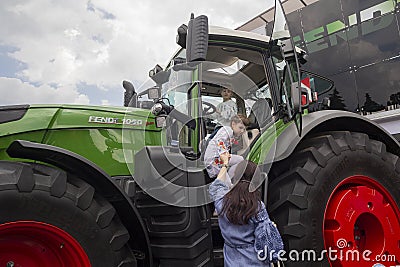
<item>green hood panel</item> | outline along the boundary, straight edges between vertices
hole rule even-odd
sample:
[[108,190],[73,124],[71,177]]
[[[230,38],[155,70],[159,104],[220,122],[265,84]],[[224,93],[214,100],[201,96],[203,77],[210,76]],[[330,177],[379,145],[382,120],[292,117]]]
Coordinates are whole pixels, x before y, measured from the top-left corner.
[[[54,108],[57,109],[57,114],[54,118],[49,128],[54,129],[77,128],[119,128],[117,129],[126,128],[130,128],[152,130],[158,130],[155,126],[155,117],[147,110],[138,109],[134,108],[116,107],[92,106],[83,106],[63,105]],[[39,106],[33,106],[33,110],[39,108]]]
[[0,137],[10,135],[26,132],[36,131],[43,130],[47,129],[49,125],[58,110],[54,108],[41,108],[39,109],[29,108],[25,115],[21,119],[14,121],[4,123],[0,124]]
[[0,124],[0,137],[18,133],[35,131],[49,129],[82,128],[128,128],[152,130],[160,131],[155,126],[155,118],[148,110],[144,110],[132,108],[117,107],[91,106],[59,105],[32,105],[21,119],[14,121]]
[[127,164],[134,166],[133,155],[143,148],[145,145],[152,146],[161,144],[160,137],[162,133],[154,131],[146,131],[134,129],[127,129],[127,130],[107,128],[79,128],[77,129],[55,129],[48,131],[43,143],[62,148],[72,151],[90,160],[107,172],[111,176],[131,175],[130,174]]
[[117,107],[91,106],[65,105],[32,105],[21,119],[0,124],[0,160],[10,160],[5,151],[12,141],[18,139],[47,144],[63,148],[81,155],[95,163],[112,176],[123,175],[130,175],[126,164],[134,164],[131,156],[146,145],[159,145],[161,141],[161,129],[155,127],[155,119],[149,110],[145,110],[133,108]]
[[0,159],[5,160],[10,160],[10,159],[5,151],[12,142],[13,141],[18,139],[41,143],[46,133],[47,128],[55,115],[58,109],[52,108],[46,108],[44,107],[39,109],[28,109],[25,115],[21,119],[14,121],[3,123],[0,124]]

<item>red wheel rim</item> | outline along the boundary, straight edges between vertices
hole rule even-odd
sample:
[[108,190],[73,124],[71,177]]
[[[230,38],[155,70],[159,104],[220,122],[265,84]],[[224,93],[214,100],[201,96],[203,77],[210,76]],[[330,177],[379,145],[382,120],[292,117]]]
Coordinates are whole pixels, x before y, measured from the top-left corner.
[[324,241],[326,250],[336,251],[328,258],[332,267],[340,267],[372,266],[377,263],[386,264],[399,264],[400,256],[400,213],[399,209],[391,195],[382,185],[371,178],[364,176],[353,176],[345,179],[337,186],[329,198],[324,217]]
[[11,267],[91,267],[88,257],[83,249],[80,245],[73,237],[63,230],[55,226],[44,223],[32,221],[20,221],[0,224],[0,266]]

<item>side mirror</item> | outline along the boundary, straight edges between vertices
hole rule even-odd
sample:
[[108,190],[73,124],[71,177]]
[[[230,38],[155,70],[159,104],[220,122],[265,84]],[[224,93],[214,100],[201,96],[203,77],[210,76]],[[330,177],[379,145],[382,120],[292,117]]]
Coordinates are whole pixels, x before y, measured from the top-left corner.
[[131,82],[124,80],[122,84],[124,89],[125,89],[124,96],[124,106],[126,107],[130,106],[131,107],[136,107],[137,105],[137,101],[136,97],[137,95],[134,88],[133,84]]
[[318,100],[318,96],[320,96],[326,93],[331,91],[334,87],[334,82],[331,80],[323,76],[308,71],[302,70],[301,71],[301,81],[303,85],[303,86],[307,87],[311,90],[312,96],[312,102],[316,102]]
[[208,20],[207,16],[203,15],[197,16],[199,17],[194,18],[194,14],[192,12],[191,17],[189,22],[188,27],[186,39],[186,58],[187,62],[198,61],[205,61],[206,59],[208,47],[208,42],[209,38],[208,34]]

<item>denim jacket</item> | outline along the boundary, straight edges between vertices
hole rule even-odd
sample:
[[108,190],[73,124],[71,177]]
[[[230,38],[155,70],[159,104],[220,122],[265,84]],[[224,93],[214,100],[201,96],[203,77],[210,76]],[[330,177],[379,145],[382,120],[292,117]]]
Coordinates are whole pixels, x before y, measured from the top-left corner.
[[[270,221],[264,203],[260,202],[260,209],[258,213],[255,217],[250,219],[248,224],[244,225],[235,225],[229,222],[226,216],[219,216],[219,224],[224,241],[224,266],[228,267],[257,266],[271,266],[269,262],[269,257],[265,257],[263,261],[259,259],[258,252],[264,248],[265,248],[267,240],[265,234],[265,222]],[[210,198],[214,201],[217,213],[220,214],[223,206],[223,198],[228,191],[230,190],[227,184],[216,178],[209,187]]]

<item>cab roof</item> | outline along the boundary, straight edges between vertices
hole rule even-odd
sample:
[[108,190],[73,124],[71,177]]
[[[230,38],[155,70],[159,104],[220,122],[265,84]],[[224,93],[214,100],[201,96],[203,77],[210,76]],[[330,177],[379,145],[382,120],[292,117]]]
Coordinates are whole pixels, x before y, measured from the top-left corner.
[[214,36],[212,37],[223,36],[234,38],[246,39],[260,42],[267,43],[269,42],[270,38],[267,36],[251,32],[248,32],[239,30],[235,30],[221,27],[217,26],[209,26],[209,35]]

